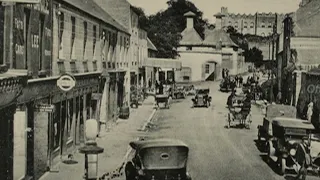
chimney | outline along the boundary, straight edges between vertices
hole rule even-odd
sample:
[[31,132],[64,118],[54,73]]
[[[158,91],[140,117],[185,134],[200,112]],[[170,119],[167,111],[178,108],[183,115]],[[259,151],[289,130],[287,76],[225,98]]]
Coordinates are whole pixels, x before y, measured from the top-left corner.
[[221,14],[226,15],[228,14],[228,8],[226,7],[221,7]]
[[226,16],[225,15],[221,13],[218,13],[214,15],[216,19],[215,27],[216,25],[215,29],[219,30],[222,29],[223,25],[222,24],[222,18]]
[[187,24],[187,29],[195,28],[194,27],[194,18],[196,15],[192,12],[190,11],[184,14],[185,18],[186,16]]

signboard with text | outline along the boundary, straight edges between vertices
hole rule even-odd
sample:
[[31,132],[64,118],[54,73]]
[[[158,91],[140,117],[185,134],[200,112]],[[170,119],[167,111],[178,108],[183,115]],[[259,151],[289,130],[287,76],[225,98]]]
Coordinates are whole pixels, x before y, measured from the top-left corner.
[[50,104],[37,104],[35,108],[37,110],[35,111],[42,112],[54,112],[55,108],[55,106]]
[[15,3],[40,3],[41,0],[0,0],[0,2],[4,2]]

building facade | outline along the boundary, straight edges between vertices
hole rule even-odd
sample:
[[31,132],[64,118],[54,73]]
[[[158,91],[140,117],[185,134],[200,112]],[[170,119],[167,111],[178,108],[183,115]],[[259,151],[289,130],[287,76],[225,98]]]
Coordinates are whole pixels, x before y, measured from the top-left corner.
[[[243,34],[248,34],[262,36],[269,36],[272,34],[274,25],[276,20],[276,14],[274,13],[260,13],[258,12],[254,14],[241,14],[229,13],[227,7],[222,7],[220,13],[225,16],[222,19],[222,27],[225,28],[229,26],[230,26],[234,27],[237,31]],[[284,18],[284,14],[277,14],[278,16],[277,23],[278,27],[277,32],[281,32],[282,28],[283,28],[282,23],[282,22]]]
[[[119,107],[123,105],[127,98],[125,92],[126,72],[129,68],[129,51],[130,33],[118,23],[96,3],[91,0],[41,0],[39,4],[32,4],[22,3],[0,5],[1,39],[3,43],[1,47],[1,66],[7,67],[10,71],[21,71],[25,72],[26,81],[18,97],[13,98],[11,92],[7,92],[8,104],[5,100],[5,107],[9,107],[13,110],[5,117],[10,128],[3,132],[10,132],[10,136],[2,136],[1,140],[14,143],[5,151],[12,154],[11,158],[4,162],[6,169],[1,169],[0,173],[11,179],[38,179],[48,170],[53,170],[56,164],[67,159],[68,154],[72,154],[76,149],[84,143],[85,121],[92,118],[99,120],[104,123],[115,121],[118,116]],[[57,81],[62,74],[68,74],[74,78],[75,86],[69,91],[62,91],[57,85]],[[16,80],[14,84],[11,79],[2,85],[9,85],[14,91],[22,82],[16,74]],[[4,110],[1,103],[1,112]]]
[[245,66],[243,55],[242,56],[243,51],[231,40],[229,36],[222,28],[222,16],[217,14],[216,19],[216,28],[212,30],[207,29],[205,33],[205,37],[203,40],[200,36],[195,30],[193,26],[193,19],[196,14],[189,12],[185,14],[187,22],[187,26],[185,30],[181,33],[182,39],[178,48],[179,55],[180,55],[179,59],[182,63],[182,69],[176,72],[176,81],[179,82],[200,81],[221,79],[221,74],[223,67],[230,70],[230,75],[238,74],[246,71]]

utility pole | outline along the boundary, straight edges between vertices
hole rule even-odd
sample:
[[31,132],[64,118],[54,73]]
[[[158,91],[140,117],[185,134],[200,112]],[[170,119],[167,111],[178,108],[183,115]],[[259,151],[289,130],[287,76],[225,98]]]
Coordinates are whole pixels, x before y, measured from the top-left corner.
[[272,41],[272,55],[271,72],[271,79],[270,100],[272,102],[274,102],[274,94],[273,90],[274,84],[273,85],[274,77],[274,68],[273,64],[275,59],[274,60],[275,48],[275,43],[277,36],[277,14],[275,14],[275,22],[273,26]]

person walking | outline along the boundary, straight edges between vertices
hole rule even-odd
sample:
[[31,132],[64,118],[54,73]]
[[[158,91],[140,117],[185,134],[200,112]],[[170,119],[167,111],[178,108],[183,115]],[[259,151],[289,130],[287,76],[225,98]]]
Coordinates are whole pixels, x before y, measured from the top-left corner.
[[159,84],[157,80],[156,79],[155,88],[155,92],[157,95],[159,88]]
[[164,92],[163,91],[164,89],[162,81],[161,81],[159,85],[159,94],[163,94]]
[[239,81],[239,86],[242,87],[243,83],[243,78],[240,74]]
[[307,116],[307,120],[311,123],[313,112],[313,106],[314,106],[313,102],[310,102],[308,105]]
[[225,79],[225,69],[223,67],[222,72],[222,78]]
[[236,87],[238,87],[238,86],[239,82],[238,84],[239,80],[239,78],[237,74],[235,77]]
[[307,169],[311,164],[310,147],[310,142],[308,138],[303,138],[303,141],[298,145],[296,153],[296,163],[294,166],[294,168],[297,173],[296,179],[298,180],[301,177],[302,180],[305,180],[307,175]]

